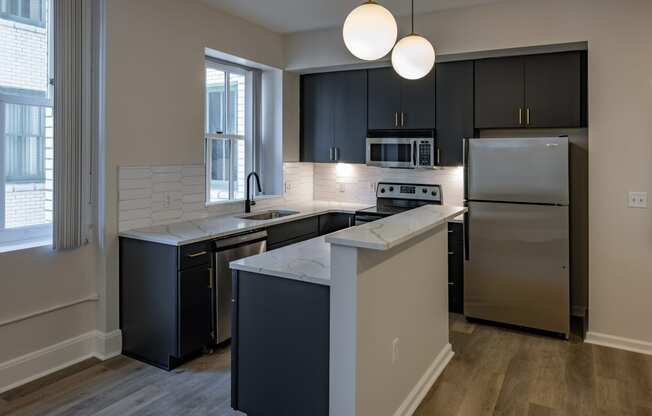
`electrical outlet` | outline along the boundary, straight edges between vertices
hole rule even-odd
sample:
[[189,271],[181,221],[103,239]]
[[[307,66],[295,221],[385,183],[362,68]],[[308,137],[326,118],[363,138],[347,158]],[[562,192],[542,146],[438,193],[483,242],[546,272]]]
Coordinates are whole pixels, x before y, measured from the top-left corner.
[[287,192],[291,191],[292,187],[291,183],[287,182],[285,182],[284,188],[286,193],[289,193]]
[[399,357],[399,338],[395,338],[392,343],[392,364],[394,364],[398,361]]
[[171,204],[171,194],[168,192],[166,192],[163,199],[162,204],[164,208],[169,208]]
[[369,190],[371,193],[375,193],[376,191],[376,183],[372,181],[373,182],[369,182]]
[[647,208],[648,204],[648,196],[647,192],[629,192],[628,204],[630,208]]

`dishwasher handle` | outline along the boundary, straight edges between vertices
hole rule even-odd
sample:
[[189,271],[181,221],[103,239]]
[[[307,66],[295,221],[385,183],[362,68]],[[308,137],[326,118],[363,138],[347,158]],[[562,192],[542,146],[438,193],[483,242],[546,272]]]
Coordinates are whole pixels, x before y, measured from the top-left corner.
[[212,243],[215,251],[221,251],[229,249],[237,246],[249,244],[267,239],[267,232],[265,230],[253,232],[225,238],[216,240]]

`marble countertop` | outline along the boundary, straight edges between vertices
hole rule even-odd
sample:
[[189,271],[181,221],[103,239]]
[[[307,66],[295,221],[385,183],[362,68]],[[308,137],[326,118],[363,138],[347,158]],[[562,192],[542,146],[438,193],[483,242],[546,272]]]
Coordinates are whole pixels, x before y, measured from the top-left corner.
[[335,232],[326,236],[325,241],[332,244],[376,250],[388,250],[453,219],[466,212],[468,208],[453,206],[426,205],[373,222]]
[[325,241],[325,235],[257,255],[230,262],[230,268],[237,270],[251,272],[330,286],[331,282],[330,265],[331,260],[330,251],[330,244]]
[[[323,201],[314,201],[306,203],[292,204],[272,209],[285,209],[297,211],[300,213],[280,218],[268,220],[253,220],[237,218],[240,214],[231,214],[150,227],[122,231],[118,234],[123,237],[176,246],[188,244],[214,238],[223,237],[237,233],[250,231],[300,219],[333,212],[353,213],[361,209],[370,208],[369,204],[340,203]],[[259,209],[264,212],[269,209]]]
[[467,210],[463,207],[445,206],[436,206],[432,205],[419,208],[379,220],[301,242],[253,256],[230,262],[231,269],[285,278],[330,286],[331,282],[330,268],[331,264],[331,244],[337,244],[377,250],[386,250],[396,246],[451,220]]

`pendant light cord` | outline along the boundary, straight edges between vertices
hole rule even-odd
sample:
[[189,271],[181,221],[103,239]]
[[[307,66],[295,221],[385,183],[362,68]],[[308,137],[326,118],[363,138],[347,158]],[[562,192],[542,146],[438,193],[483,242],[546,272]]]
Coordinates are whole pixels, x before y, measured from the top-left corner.
[[411,0],[411,33],[414,34],[414,0]]

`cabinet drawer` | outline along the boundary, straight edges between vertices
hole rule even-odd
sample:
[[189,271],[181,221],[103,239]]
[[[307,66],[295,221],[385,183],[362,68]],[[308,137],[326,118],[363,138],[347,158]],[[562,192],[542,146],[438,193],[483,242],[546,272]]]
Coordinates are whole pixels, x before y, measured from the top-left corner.
[[304,219],[278,225],[267,228],[268,235],[267,242],[268,246],[272,246],[284,241],[296,239],[298,237],[318,233],[318,216]]
[[211,264],[211,249],[209,240],[197,243],[181,246],[179,249],[179,269],[181,270],[201,265]]

